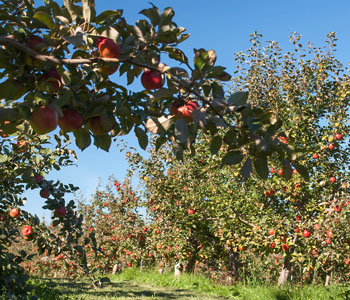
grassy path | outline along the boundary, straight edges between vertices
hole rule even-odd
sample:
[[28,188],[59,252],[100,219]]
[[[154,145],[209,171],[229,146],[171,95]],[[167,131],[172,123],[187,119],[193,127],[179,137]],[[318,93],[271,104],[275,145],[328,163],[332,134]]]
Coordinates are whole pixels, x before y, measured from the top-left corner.
[[192,291],[176,288],[155,286],[143,283],[139,283],[131,281],[124,281],[114,280],[110,283],[106,284],[100,289],[92,289],[88,282],[73,282],[65,280],[56,280],[49,283],[48,286],[59,290],[63,296],[69,297],[69,299],[84,300],[102,300],[106,299],[131,300],[150,300],[148,299],[157,300],[192,300],[196,299],[207,300],[223,300],[229,298],[223,297],[215,297],[203,294],[196,293]]
[[75,281],[64,279],[44,280],[43,286],[50,288],[45,291],[53,291],[56,295],[60,294],[64,297],[50,298],[48,296],[40,297],[39,300],[99,300],[110,299],[127,300],[146,300],[150,299],[157,300],[229,300],[328,300],[350,300],[350,285],[333,285],[326,288],[322,286],[313,285],[297,286],[290,286],[280,289],[275,286],[251,285],[246,285],[222,286],[213,284],[210,280],[204,277],[200,276],[184,274],[180,279],[175,279],[173,274],[167,274],[160,275],[155,272],[149,271],[140,273],[135,270],[127,270],[120,274],[113,276],[109,276],[111,283],[104,283],[102,288],[97,289],[93,289],[89,280],[79,281]]

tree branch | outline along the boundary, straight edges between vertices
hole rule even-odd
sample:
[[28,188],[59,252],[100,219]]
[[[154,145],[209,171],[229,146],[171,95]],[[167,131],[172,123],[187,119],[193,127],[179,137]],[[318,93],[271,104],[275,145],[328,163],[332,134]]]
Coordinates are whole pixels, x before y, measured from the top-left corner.
[[159,68],[147,65],[137,62],[132,58],[128,57],[114,58],[108,58],[96,57],[85,59],[87,58],[72,59],[58,58],[53,56],[45,55],[39,53],[35,51],[23,44],[17,41],[15,38],[7,36],[0,36],[0,44],[6,44],[14,47],[24,52],[35,59],[45,62],[50,62],[61,65],[72,64],[80,65],[81,64],[91,64],[100,62],[113,63],[128,63],[142,68],[146,68],[160,73],[169,75],[173,81],[177,83],[187,91],[192,94],[199,98],[202,102],[208,105],[214,112],[218,116],[223,120],[226,125],[230,127],[231,125],[226,121],[221,113],[219,113],[213,105],[201,95],[193,90],[190,86],[174,75],[167,71],[164,71]]

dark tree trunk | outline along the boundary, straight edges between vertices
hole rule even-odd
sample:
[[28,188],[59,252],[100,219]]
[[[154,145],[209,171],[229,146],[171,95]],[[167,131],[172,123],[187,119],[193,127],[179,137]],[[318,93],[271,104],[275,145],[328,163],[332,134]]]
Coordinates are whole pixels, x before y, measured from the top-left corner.
[[331,273],[327,273],[325,282],[325,286],[329,286],[331,277],[330,274]]
[[233,281],[237,281],[238,280],[239,262],[239,254],[238,252],[234,252],[232,247],[230,247],[229,250],[229,257],[228,264],[229,276],[231,277]]
[[192,273],[194,271],[196,259],[195,255],[194,255],[190,257],[188,261],[185,269],[186,273]]
[[289,257],[285,257],[283,266],[278,280],[278,287],[281,286],[285,285],[287,282],[289,274],[290,276],[291,270],[291,262]]

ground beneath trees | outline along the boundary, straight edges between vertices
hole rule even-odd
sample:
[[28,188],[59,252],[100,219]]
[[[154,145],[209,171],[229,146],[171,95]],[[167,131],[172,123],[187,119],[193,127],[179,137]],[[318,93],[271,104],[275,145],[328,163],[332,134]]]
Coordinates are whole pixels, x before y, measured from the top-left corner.
[[[207,300],[218,300],[233,299],[231,298],[223,297],[215,297],[197,293],[189,290],[167,287],[152,286],[147,284],[130,281],[124,281],[114,280],[110,283],[106,283],[102,288],[96,289],[91,288],[91,285],[87,282],[73,282],[69,280],[59,280],[56,279],[47,284],[47,286],[59,290],[62,295],[70,297],[70,299],[83,300],[101,300],[108,299],[129,300],[133,299],[144,300],[148,299],[157,300],[192,300],[196,299]],[[233,298],[234,299],[241,299],[239,298]]]

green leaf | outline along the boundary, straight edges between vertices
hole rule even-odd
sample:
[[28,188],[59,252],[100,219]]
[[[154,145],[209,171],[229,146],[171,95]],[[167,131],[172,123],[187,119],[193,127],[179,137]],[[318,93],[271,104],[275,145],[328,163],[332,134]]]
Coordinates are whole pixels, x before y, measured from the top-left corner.
[[248,99],[248,92],[235,92],[237,93],[232,94],[228,100],[229,105],[237,106],[241,106],[246,104]]
[[263,179],[266,180],[268,176],[268,169],[267,156],[262,154],[256,156],[254,162],[254,167],[259,176]]
[[108,19],[110,19],[109,21],[113,22],[117,19],[121,17],[123,13],[123,10],[107,10],[103,12],[95,18],[94,23],[99,24],[104,22]]
[[163,50],[167,52],[168,52],[170,58],[174,59],[183,63],[188,63],[188,59],[184,53],[184,52],[179,49],[171,47],[165,47]]
[[159,18],[159,27],[170,24],[174,15],[175,14],[173,9],[170,7],[166,7],[168,8],[165,8]]
[[148,144],[148,137],[145,131],[139,127],[135,127],[135,132],[136,136],[138,139],[139,144],[142,149],[145,150]]
[[90,134],[88,130],[84,128],[80,128],[80,129],[73,131],[73,133],[75,137],[76,141],[75,139],[76,144],[79,149],[83,150],[90,146],[91,142],[91,138]]
[[191,143],[190,136],[190,134],[186,121],[182,118],[175,121],[175,135],[180,142],[180,143],[184,144],[187,148],[189,148]]
[[33,18],[37,19],[37,20],[46,25],[49,29],[54,30],[56,26],[53,20],[49,14],[45,12],[41,11],[37,11],[36,13],[35,11]]
[[158,25],[160,17],[160,13],[158,9],[158,8],[153,5],[152,6],[154,7],[147,9],[145,9],[139,12],[139,13],[144,15],[145,16],[149,18],[153,26],[154,26]]
[[249,158],[247,158],[240,172],[243,177],[244,178],[246,179],[250,177],[253,173],[252,160]]
[[7,155],[0,155],[0,163],[3,163],[9,160],[9,156]]
[[108,152],[111,145],[111,137],[107,134],[103,134],[105,135],[98,135],[94,136],[94,145],[99,148],[100,148],[105,151]]
[[230,151],[223,157],[222,161],[222,165],[235,165],[241,163],[242,159],[243,161],[244,155],[239,151]]
[[214,136],[211,142],[210,148],[210,152],[213,154],[215,154],[220,150],[222,143],[222,139],[219,135],[215,135],[217,136]]

